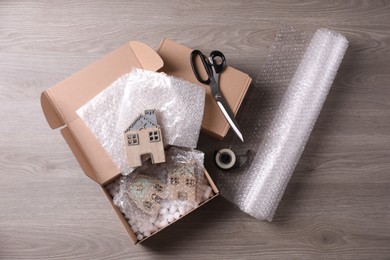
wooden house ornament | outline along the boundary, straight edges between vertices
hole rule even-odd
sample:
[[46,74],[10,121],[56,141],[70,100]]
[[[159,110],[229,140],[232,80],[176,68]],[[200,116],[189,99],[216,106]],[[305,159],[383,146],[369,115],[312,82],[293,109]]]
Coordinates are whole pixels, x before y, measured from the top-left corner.
[[171,194],[171,199],[176,200],[183,201],[187,201],[195,203],[196,201],[196,185],[197,183],[195,175],[195,164],[178,164],[174,171],[168,174],[168,189],[170,196]]
[[131,167],[137,167],[142,166],[141,155],[149,154],[151,156],[151,160],[153,164],[166,162],[165,161],[164,145],[163,145],[161,129],[157,122],[156,111],[154,110],[145,110],[143,115],[141,114],[135,119],[124,133],[124,136],[128,161]]
[[166,194],[165,190],[167,186],[159,180],[151,177],[139,174],[131,183],[127,192],[128,195],[137,206],[140,209],[147,214],[151,216],[156,216],[161,206],[160,204],[162,200],[166,198]]

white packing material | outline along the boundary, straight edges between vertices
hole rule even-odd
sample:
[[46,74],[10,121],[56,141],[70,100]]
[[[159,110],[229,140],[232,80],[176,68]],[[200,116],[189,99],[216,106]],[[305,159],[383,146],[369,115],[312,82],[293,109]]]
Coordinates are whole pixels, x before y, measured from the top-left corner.
[[134,68],[130,73],[123,75],[104,90],[76,111],[76,112],[96,137],[112,160],[118,168],[123,174],[127,174],[135,170],[128,163],[123,135],[124,131],[137,116],[145,110],[156,109],[158,122],[162,129],[163,140],[165,145],[171,145],[190,148],[195,148],[197,144],[201,127],[203,117],[205,100],[205,90],[197,85],[162,73],[153,72]]

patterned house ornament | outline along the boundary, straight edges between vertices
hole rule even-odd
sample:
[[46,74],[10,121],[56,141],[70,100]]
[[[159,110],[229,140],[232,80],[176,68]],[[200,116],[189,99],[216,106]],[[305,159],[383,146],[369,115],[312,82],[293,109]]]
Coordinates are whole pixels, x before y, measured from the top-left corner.
[[195,166],[194,162],[189,164],[178,164],[171,173],[168,174],[168,190],[172,200],[186,201],[196,203],[196,187]]
[[160,208],[160,202],[167,197],[165,194],[166,185],[157,179],[147,176],[139,174],[135,178],[131,183],[127,192],[129,198],[133,200],[137,207],[147,214],[151,216],[156,216]]
[[154,110],[145,110],[144,114],[140,114],[129,126],[124,133],[124,139],[126,147],[127,156],[130,167],[137,167],[142,166],[141,155],[148,154],[151,156],[151,160],[153,164],[165,162],[165,157],[164,148],[161,131],[160,127],[157,122],[156,111]]

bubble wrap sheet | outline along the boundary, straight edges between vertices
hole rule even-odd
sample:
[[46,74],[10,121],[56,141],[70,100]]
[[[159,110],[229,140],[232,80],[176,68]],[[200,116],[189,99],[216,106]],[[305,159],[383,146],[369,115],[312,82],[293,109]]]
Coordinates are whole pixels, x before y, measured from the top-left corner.
[[163,74],[139,69],[133,69],[130,73],[123,75],[104,90],[87,103],[77,110],[77,113],[96,137],[120,171],[125,174],[135,170],[129,166],[124,143],[123,134],[124,131],[138,115],[148,109],[156,109],[158,122],[162,129],[164,143],[171,145],[190,148],[195,148],[198,141],[204,109],[205,95],[204,89],[184,80]]
[[271,221],[295,167],[300,157],[331,86],[348,45],[346,38],[336,32],[326,29],[320,29],[314,35],[301,32],[291,27],[284,27],[279,33],[262,70],[247,96],[247,100],[241,109],[238,121],[245,139],[245,144],[232,137],[227,139],[224,143],[225,147],[229,147],[238,154],[244,154],[251,149],[249,161],[244,167],[228,172],[217,171],[216,181],[222,196],[237,205],[240,209],[258,219]]

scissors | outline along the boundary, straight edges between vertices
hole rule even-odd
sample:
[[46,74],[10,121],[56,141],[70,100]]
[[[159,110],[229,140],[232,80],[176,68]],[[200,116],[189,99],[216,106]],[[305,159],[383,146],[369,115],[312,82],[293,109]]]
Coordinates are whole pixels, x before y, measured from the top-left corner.
[[[226,60],[224,55],[222,52],[215,50],[211,52],[209,57],[206,57],[200,50],[195,50],[191,52],[190,60],[193,72],[199,82],[210,86],[212,94],[224,116],[236,134],[243,143],[244,141],[243,136],[240,130],[236,121],[233,113],[221,92],[219,85],[219,81],[220,75],[226,67]],[[196,57],[199,56],[201,60],[205,70],[208,76],[207,79],[202,79],[198,71],[196,64]]]

